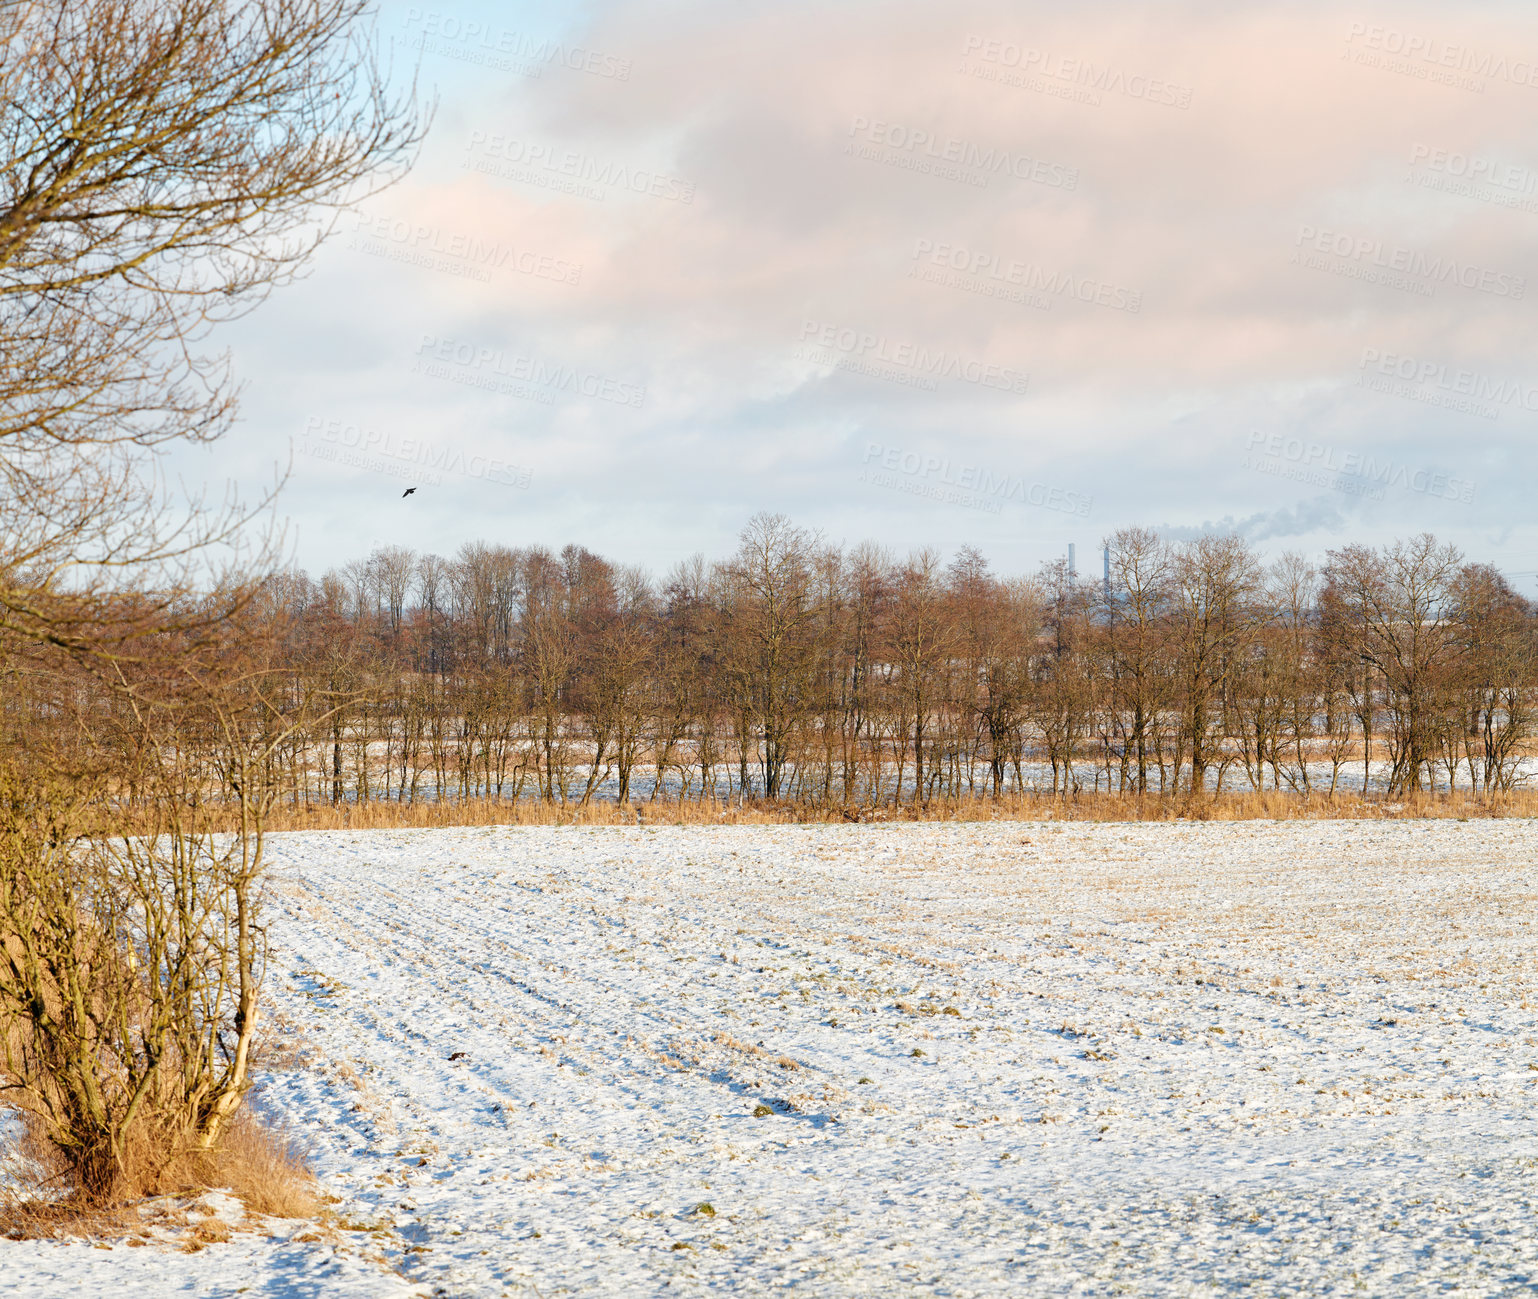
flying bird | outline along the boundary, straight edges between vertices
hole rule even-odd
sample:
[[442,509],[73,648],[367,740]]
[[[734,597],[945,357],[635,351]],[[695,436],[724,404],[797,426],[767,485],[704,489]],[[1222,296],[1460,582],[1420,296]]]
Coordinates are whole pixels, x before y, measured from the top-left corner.
[[414,487],[409,487],[402,493],[402,499],[414,493],[418,489]]

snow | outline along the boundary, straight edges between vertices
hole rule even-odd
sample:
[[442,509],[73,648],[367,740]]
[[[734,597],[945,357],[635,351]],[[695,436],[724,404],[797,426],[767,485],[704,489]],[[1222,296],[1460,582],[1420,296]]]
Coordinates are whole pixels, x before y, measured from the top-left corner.
[[[697,764],[689,765],[687,786],[676,765],[670,765],[659,779],[654,765],[637,765],[631,775],[631,802],[645,804],[657,790],[667,800],[700,799],[704,784]],[[431,770],[419,769],[414,793],[408,796],[395,771],[386,787],[382,771],[375,771],[372,798],[384,802],[459,802],[462,790],[456,779],[440,786]],[[1367,790],[1380,794],[1386,789],[1393,771],[1391,762],[1373,758],[1364,772],[1363,760],[1357,756],[1334,770],[1335,789],[1345,795]],[[1050,793],[1054,787],[1053,769],[1047,762],[1028,760],[1006,771],[1004,793]],[[1240,757],[1230,751],[1228,765],[1208,768],[1206,788],[1234,793],[1253,791]],[[1120,775],[1081,757],[1075,762],[1072,777],[1084,792],[1111,791]],[[711,768],[710,786],[716,800],[730,802],[740,795],[737,764],[720,762]],[[1313,757],[1305,763],[1309,785],[1316,797],[1329,794],[1333,764]],[[588,763],[573,763],[566,778],[566,802],[577,803],[594,768]],[[619,781],[610,762],[594,785],[593,801],[614,803],[619,798]],[[1520,757],[1513,762],[1513,788],[1530,789],[1538,775],[1538,758]],[[783,787],[794,801],[801,777],[820,789],[823,777],[817,768],[808,768],[799,776],[793,762],[783,772]],[[992,789],[988,763],[976,762],[963,792],[985,798]],[[508,780],[499,785],[477,781],[470,789],[470,796],[512,799],[516,781]],[[882,763],[880,804],[889,804],[899,781],[895,763]],[[1277,776],[1268,766],[1263,772],[1261,793],[1288,789],[1288,775]],[[763,795],[763,772],[757,762],[748,768],[748,796]],[[1455,786],[1466,793],[1477,788],[1467,762],[1456,768]],[[310,770],[322,805],[330,798],[327,769]],[[540,800],[535,780],[526,777],[518,799],[528,804]],[[859,806],[871,801],[864,771],[850,801]],[[1430,776],[1437,791],[1449,789],[1445,765],[1438,763]],[[904,803],[912,800],[914,776],[910,762],[901,781]],[[1303,771],[1294,764],[1282,763],[1284,773],[1290,772],[1301,792]],[[1162,791],[1164,782],[1155,763],[1150,770],[1150,786]],[[356,787],[343,790],[344,802],[357,802]],[[383,755],[385,746],[375,744],[376,758]],[[1061,770],[1057,778],[1069,786],[1069,778]],[[843,788],[835,777],[833,789]]]
[[193,1253],[0,1240],[0,1275],[15,1293],[581,1295],[796,1291],[820,1295],[1347,1293],[1496,1295],[1538,1290],[1538,1013],[1532,994],[1538,826],[1502,821],[514,828],[275,835],[268,1014],[309,1057],[264,1072],[256,1102],[308,1144],[343,1229],[304,1243],[305,1225],[272,1223]]

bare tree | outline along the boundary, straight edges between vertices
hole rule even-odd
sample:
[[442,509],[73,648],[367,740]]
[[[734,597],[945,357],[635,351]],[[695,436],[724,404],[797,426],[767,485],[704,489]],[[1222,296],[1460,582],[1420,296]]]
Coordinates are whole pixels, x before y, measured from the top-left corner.
[[[146,455],[173,441],[208,442],[229,428],[237,395],[227,364],[208,352],[212,332],[303,269],[336,211],[400,174],[422,132],[412,93],[393,94],[366,24],[363,0],[26,0],[0,11],[0,660],[37,646],[56,653],[56,675],[87,663],[100,714],[81,723],[115,741],[106,782],[85,780],[54,747],[31,748],[29,784],[0,792],[0,1036],[23,1046],[1,1069],[71,1162],[81,1196],[107,1198],[124,1182],[126,1133],[138,1122],[209,1148],[243,1094],[260,967],[250,898],[261,869],[260,817],[273,756],[287,735],[268,718],[253,733],[228,687],[243,676],[222,659],[211,677],[192,671],[201,654],[218,650],[221,624],[257,601],[262,585],[213,555],[214,542],[237,543],[249,511],[235,500],[213,507],[156,493]],[[240,803],[238,834],[216,840],[207,812],[210,787]]]
[[71,588],[132,568],[145,588],[174,585],[143,570],[196,557],[244,516],[240,508],[157,517],[146,508],[139,452],[175,440],[210,441],[230,426],[236,391],[225,361],[205,353],[211,328],[249,309],[272,287],[300,272],[327,229],[323,216],[401,174],[423,127],[409,98],[392,95],[365,25],[365,0],[55,0],[8,5],[0,46],[0,335],[6,356],[0,386],[0,621],[30,634],[69,639],[70,603],[46,598],[66,570]]
[[[1149,793],[1149,764],[1160,749],[1162,714],[1172,695],[1168,618],[1172,576],[1168,546],[1147,528],[1121,529],[1106,541],[1111,561],[1111,585],[1103,613],[1111,689],[1110,712],[1120,736],[1121,787]],[[1129,769],[1136,771],[1129,781]]]
[[1463,696],[1455,705],[1458,736],[1469,768],[1470,784],[1488,791],[1510,789],[1515,782],[1520,755],[1538,727],[1538,647],[1534,634],[1534,609],[1518,595],[1498,572],[1485,565],[1468,565],[1454,579],[1453,592],[1463,668],[1458,681]]
[[1455,623],[1454,586],[1461,562],[1460,552],[1425,533],[1416,538],[1376,551],[1357,545],[1330,552],[1329,580],[1351,626],[1356,629],[1354,647],[1362,664],[1376,672],[1382,681],[1391,725],[1389,791],[1403,792],[1419,788],[1423,777],[1430,783],[1438,722],[1437,700],[1445,675],[1458,651]]
[[[759,513],[751,519],[741,535],[737,554],[728,571],[737,596],[732,622],[733,649],[739,673],[742,716],[755,728],[765,797],[779,798],[811,664],[812,632],[816,615],[813,582],[814,538],[782,516]],[[738,738],[744,765],[750,734],[744,729]]]
[[1170,586],[1173,650],[1179,666],[1177,688],[1182,711],[1174,762],[1178,787],[1182,749],[1190,763],[1189,789],[1194,795],[1205,790],[1207,773],[1216,755],[1221,770],[1223,759],[1220,745],[1222,725],[1231,713],[1231,686],[1264,615],[1264,606],[1256,599],[1260,583],[1260,567],[1245,541],[1235,536],[1204,536],[1175,550]]
[[375,551],[369,561],[373,582],[388,616],[390,636],[397,639],[401,633],[405,607],[417,566],[417,557],[408,547],[385,547]]
[[1074,581],[1065,560],[1045,566],[1031,594],[1039,602],[1043,636],[1039,651],[1029,654],[1033,667],[1029,703],[1051,772],[1053,793],[1073,793],[1078,788],[1073,765],[1077,744],[1090,726],[1093,698],[1092,668],[1088,652],[1091,594]]
[[[925,758],[933,755],[925,746],[931,742],[930,724],[944,697],[945,676],[957,639],[955,623],[944,586],[940,558],[934,550],[926,549],[915,552],[896,575],[892,616],[891,646],[914,758],[914,803],[927,802]],[[932,767],[928,772],[931,785],[936,774]]]

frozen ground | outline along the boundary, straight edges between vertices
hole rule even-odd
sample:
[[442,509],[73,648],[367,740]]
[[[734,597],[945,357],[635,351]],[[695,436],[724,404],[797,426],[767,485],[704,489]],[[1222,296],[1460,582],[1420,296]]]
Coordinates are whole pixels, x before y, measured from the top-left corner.
[[313,1059],[263,1076],[260,1101],[300,1132],[349,1226],[339,1244],[245,1235],[195,1254],[0,1241],[0,1286],[13,1293],[566,1295],[741,1294],[872,1295],[1538,1294],[1538,1006],[1534,994],[1538,827],[1529,822],[1297,823],[499,829],[276,836],[271,1007]]

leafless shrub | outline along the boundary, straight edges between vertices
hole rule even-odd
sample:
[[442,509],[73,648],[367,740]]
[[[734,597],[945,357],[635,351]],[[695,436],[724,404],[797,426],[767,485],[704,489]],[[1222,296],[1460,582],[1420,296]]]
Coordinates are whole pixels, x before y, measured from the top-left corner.
[[[287,741],[262,670],[220,640],[259,589],[237,563],[247,507],[171,501],[146,482],[147,452],[174,441],[207,441],[229,428],[236,390],[224,363],[206,352],[211,332],[302,270],[338,210],[401,173],[423,129],[410,92],[393,92],[366,21],[367,0],[26,0],[0,6],[0,611],[0,1097],[25,1115],[25,1151],[46,1150],[47,1212],[96,1212],[131,1195],[256,1160],[254,1139],[232,1124],[248,1085],[262,963],[262,829],[274,752]],[[346,700],[335,690],[318,706],[307,696],[298,712],[319,726]],[[233,547],[221,568],[212,546]]]
[[87,820],[99,805],[53,781],[11,769],[0,772],[0,1095],[32,1118],[69,1168],[69,1192],[83,1204],[107,1203],[153,1189],[188,1151],[213,1149],[246,1088],[261,957],[252,896],[261,859],[244,835],[215,837],[168,790],[161,793],[162,822],[144,833],[109,836]]

